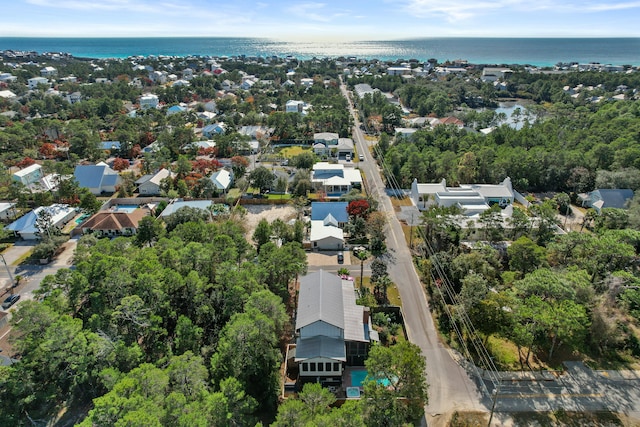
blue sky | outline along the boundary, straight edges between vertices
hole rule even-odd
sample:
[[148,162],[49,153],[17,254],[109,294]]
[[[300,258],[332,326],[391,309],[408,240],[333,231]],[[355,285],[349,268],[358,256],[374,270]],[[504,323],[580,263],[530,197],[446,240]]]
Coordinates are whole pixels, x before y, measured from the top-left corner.
[[2,4],[3,23],[0,27],[0,37],[19,36],[121,37],[191,36],[266,37],[300,41],[385,40],[430,37],[486,36],[493,37],[640,37],[640,0],[369,0],[281,1],[217,0],[8,0]]

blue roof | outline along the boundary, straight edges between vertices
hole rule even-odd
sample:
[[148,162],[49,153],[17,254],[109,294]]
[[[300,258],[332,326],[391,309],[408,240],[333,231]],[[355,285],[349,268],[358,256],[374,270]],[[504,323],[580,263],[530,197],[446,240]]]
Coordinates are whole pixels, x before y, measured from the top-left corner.
[[311,220],[324,220],[329,214],[333,216],[339,223],[344,223],[348,222],[348,215],[347,210],[348,202],[311,202]]
[[103,177],[108,166],[102,165],[79,165],[75,167],[74,176],[80,187],[87,188],[100,188],[103,181]]
[[118,141],[104,141],[100,143],[102,149],[105,150],[113,150],[111,149],[119,150],[121,147],[121,143]]
[[633,198],[634,194],[633,190],[629,189],[600,189],[592,192],[591,198],[592,200],[592,204],[601,199],[604,202],[602,208],[626,208],[627,201]]

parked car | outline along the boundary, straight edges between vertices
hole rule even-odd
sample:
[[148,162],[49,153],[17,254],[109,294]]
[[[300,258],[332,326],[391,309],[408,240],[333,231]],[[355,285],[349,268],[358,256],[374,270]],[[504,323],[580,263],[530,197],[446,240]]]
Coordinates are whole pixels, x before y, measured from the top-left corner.
[[344,256],[343,252],[338,252],[337,257],[338,264],[343,264],[344,262]]
[[2,304],[2,308],[6,310],[7,309],[9,308],[14,304],[20,299],[20,295],[18,294],[11,294],[4,300]]
[[345,158],[347,162],[351,161],[351,156],[350,154],[346,154],[346,157]]

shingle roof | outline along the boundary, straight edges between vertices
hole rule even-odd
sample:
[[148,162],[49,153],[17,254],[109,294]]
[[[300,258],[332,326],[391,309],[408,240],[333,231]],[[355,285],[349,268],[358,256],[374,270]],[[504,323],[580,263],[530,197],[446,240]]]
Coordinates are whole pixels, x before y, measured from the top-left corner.
[[121,230],[125,228],[135,228],[137,229],[140,219],[148,213],[142,209],[137,209],[130,213],[126,212],[99,212],[95,214],[84,223],[82,227],[96,231],[99,230],[105,231],[112,230]]

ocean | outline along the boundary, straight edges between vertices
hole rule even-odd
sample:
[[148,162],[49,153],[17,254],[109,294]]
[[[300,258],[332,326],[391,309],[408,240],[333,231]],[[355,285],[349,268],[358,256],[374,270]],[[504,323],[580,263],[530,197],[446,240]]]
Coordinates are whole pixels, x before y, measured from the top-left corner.
[[552,66],[559,62],[597,63],[617,65],[640,65],[640,38],[429,38],[390,41],[302,42],[281,41],[261,38],[222,38],[218,37],[182,38],[4,38],[0,38],[0,50],[4,50],[70,53],[76,57],[97,58],[123,58],[131,56],[167,55],[172,56],[236,56],[240,55],[264,57],[275,55],[281,57],[291,55],[299,59],[349,57],[386,60],[415,59],[422,61],[433,58],[441,62],[460,59],[479,64],[526,64],[543,67]]

